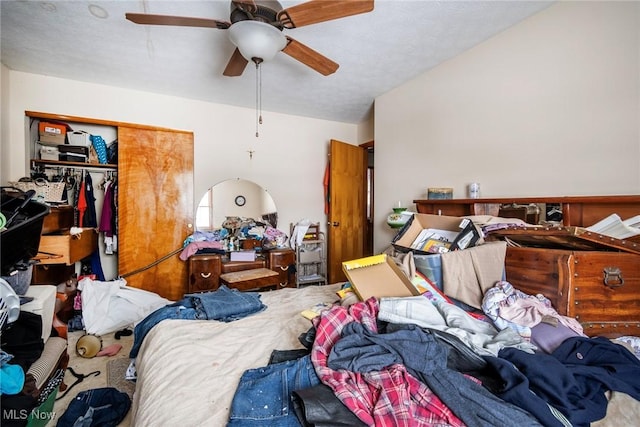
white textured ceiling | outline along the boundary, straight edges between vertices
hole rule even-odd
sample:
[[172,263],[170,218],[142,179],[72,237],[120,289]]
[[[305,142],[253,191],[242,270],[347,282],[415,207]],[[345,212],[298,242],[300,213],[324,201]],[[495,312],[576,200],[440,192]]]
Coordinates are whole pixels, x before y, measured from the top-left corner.
[[[234,49],[225,30],[200,28],[138,25],[125,19],[125,12],[166,14],[229,20],[230,1],[175,1],[155,0],[133,1],[4,1],[0,4],[1,61],[9,69],[26,72],[252,108],[255,104],[255,68],[250,63],[241,77],[224,77],[222,73]],[[336,73],[326,77],[321,75],[282,53],[262,66],[262,106],[264,110],[357,124],[367,117],[375,98],[549,6],[553,2],[529,1],[430,1],[376,0],[373,12],[283,31],[288,35],[340,64]],[[285,8],[303,1],[279,1]],[[104,18],[95,17],[90,11],[106,14]]]

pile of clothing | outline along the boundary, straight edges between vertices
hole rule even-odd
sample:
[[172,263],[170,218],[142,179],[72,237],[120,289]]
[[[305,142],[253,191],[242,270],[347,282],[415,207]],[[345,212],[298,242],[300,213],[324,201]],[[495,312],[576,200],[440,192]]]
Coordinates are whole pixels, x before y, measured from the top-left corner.
[[423,296],[371,299],[346,306],[336,305],[324,311],[313,320],[313,327],[306,335],[308,353],[290,353],[292,359],[245,371],[232,402],[229,426],[259,425],[250,420],[268,420],[279,425],[379,425],[412,426],[448,425],[457,426],[587,426],[606,415],[608,390],[620,391],[640,401],[640,360],[624,346],[607,339],[586,337],[575,320],[557,314],[543,298],[520,293],[507,282],[500,282],[487,291],[483,304],[487,314],[484,318],[474,317],[457,305],[443,300],[433,301]]

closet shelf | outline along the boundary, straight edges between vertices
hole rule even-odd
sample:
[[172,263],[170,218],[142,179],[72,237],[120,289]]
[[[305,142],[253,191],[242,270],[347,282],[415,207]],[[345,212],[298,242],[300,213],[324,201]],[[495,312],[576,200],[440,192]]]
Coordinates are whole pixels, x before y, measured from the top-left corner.
[[115,164],[105,164],[93,163],[77,162],[67,161],[45,160],[31,159],[32,168],[35,166],[40,166],[52,168],[61,167],[71,167],[81,169],[89,169],[112,170],[117,170],[118,166]]

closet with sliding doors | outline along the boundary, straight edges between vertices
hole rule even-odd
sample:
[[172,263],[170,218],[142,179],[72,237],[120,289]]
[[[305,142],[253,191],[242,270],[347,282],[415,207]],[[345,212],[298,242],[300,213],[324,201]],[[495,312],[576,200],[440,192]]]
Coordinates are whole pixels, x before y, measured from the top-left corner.
[[[27,111],[25,114],[28,150],[32,176],[64,177],[69,195],[73,184],[89,176],[96,191],[107,204],[110,199],[113,204],[107,207],[114,216],[112,230],[107,231],[108,225],[99,223],[104,205],[97,211],[100,261],[103,265],[106,280],[123,277],[128,285],[153,292],[171,300],[181,299],[187,288],[187,265],[178,258],[183,242],[193,231],[193,133],[189,131],[50,113]],[[46,124],[55,124],[48,130],[64,129],[65,137],[41,142],[42,130],[47,128]],[[69,141],[85,143],[91,149],[86,152],[67,154],[74,144]],[[78,205],[74,209],[78,225]],[[70,258],[64,262],[76,262]]]

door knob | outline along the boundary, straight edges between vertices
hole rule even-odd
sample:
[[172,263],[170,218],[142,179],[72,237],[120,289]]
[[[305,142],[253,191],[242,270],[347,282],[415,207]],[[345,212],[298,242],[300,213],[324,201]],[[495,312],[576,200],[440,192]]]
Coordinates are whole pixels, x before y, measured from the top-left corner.
[[337,227],[339,226],[339,222],[329,222],[328,225],[332,226]]

